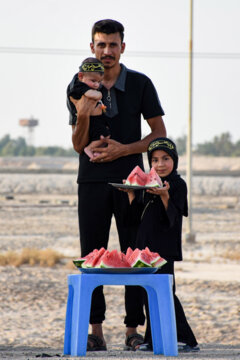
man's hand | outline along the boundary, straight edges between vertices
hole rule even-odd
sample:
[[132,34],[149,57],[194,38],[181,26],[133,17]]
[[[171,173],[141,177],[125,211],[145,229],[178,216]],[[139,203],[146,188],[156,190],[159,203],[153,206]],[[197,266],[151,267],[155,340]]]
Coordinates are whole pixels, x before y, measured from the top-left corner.
[[109,162],[117,159],[123,156],[127,156],[127,145],[121,144],[121,143],[114,140],[113,139],[105,138],[101,136],[102,144],[107,144],[107,147],[92,147],[91,151],[98,153],[99,153],[99,155],[90,161],[95,162]]

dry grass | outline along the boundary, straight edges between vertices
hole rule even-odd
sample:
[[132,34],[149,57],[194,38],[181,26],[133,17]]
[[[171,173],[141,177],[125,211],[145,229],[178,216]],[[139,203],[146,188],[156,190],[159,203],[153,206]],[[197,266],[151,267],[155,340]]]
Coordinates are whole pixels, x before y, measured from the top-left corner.
[[10,251],[4,254],[0,254],[0,266],[12,265],[18,267],[25,264],[32,266],[36,265],[41,266],[45,266],[52,267],[58,263],[65,257],[54,250],[50,249],[41,250],[33,248],[24,248],[21,253],[13,252],[15,251]]
[[240,251],[238,250],[228,250],[221,255],[222,257],[223,258],[235,261],[239,261],[240,259]]

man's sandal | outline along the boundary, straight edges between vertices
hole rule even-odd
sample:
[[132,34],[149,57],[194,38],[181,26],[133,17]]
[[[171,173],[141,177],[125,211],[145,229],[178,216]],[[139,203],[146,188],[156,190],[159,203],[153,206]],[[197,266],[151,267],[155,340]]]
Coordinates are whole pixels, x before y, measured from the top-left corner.
[[150,352],[148,351],[153,351],[153,347],[152,344],[148,343],[144,343],[140,345],[138,349],[135,350],[140,351],[146,351]]
[[89,334],[88,337],[87,347],[87,351],[106,351],[107,349],[106,344],[105,346],[103,340],[99,337],[93,334]]
[[125,344],[126,344],[125,350],[137,351],[136,350],[136,346],[143,344],[144,342],[143,336],[137,333],[133,333],[135,334],[128,335],[126,338]]

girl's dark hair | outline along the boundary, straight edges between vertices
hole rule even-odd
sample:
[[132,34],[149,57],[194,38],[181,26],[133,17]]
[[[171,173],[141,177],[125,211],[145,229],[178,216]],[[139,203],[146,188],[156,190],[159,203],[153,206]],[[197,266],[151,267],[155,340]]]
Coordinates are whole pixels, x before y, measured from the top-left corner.
[[109,19],[103,19],[105,20],[100,20],[95,23],[92,28],[92,42],[94,42],[94,35],[97,33],[104,33],[106,34],[119,33],[121,38],[121,42],[123,42],[124,36],[124,29],[123,25],[119,22],[115,20]]

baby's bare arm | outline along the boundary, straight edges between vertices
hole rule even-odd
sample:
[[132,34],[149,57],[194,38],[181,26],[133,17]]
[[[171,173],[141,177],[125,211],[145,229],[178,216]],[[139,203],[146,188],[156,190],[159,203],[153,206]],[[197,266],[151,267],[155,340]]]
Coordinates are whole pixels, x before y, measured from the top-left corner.
[[100,91],[92,89],[88,90],[83,94],[87,97],[94,100],[101,100],[102,98],[102,93]]

